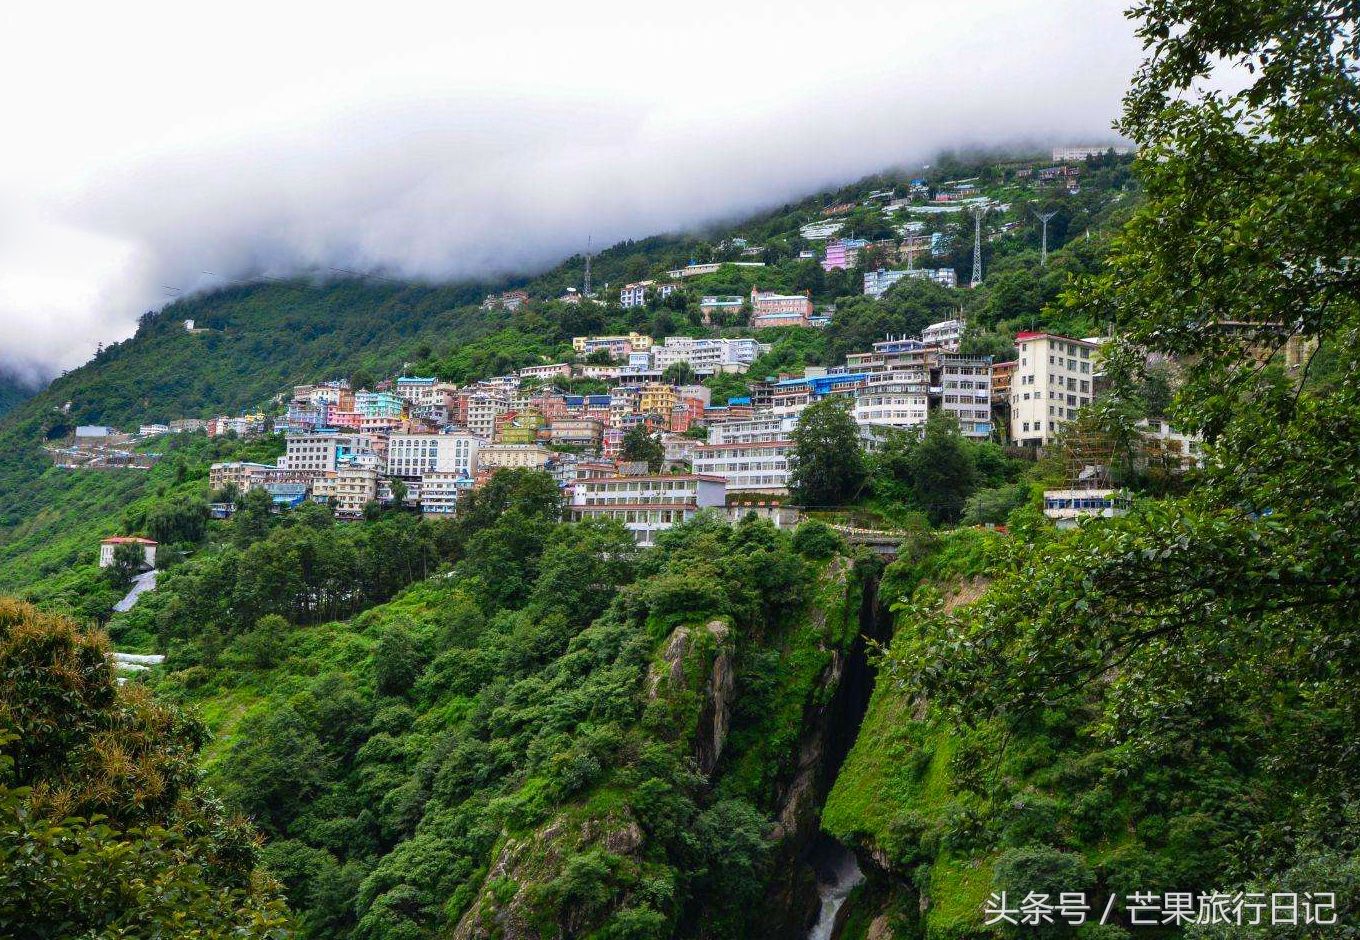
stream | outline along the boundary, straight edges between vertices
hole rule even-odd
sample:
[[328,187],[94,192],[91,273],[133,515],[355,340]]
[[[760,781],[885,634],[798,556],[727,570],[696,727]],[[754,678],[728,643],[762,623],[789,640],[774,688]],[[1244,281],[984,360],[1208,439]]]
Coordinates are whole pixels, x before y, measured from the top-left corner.
[[829,838],[821,838],[819,842],[813,864],[818,876],[817,881],[820,906],[818,917],[808,934],[809,940],[831,940],[835,929],[837,916],[846,899],[856,887],[865,880],[854,853]]

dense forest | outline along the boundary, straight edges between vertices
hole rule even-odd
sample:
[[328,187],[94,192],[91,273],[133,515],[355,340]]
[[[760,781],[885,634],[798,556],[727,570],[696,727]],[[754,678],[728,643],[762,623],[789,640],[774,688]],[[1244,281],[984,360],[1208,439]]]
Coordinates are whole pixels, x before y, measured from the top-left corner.
[[[1044,268],[1028,235],[989,243],[990,280],[966,293],[913,283],[877,302],[845,295],[846,283],[805,287],[838,310],[828,331],[779,334],[764,369],[823,362],[962,303],[979,330],[967,342],[1004,350],[1017,325],[1114,333],[1103,359],[1111,387],[1076,425],[1114,437],[1154,409],[1204,439],[1204,465],[1172,479],[1131,455],[1117,455],[1132,510],[1059,531],[1040,512],[1040,490],[1062,478],[1061,453],[1030,463],[936,421],[872,454],[830,461],[817,442],[853,438],[855,425],[833,399],[807,409],[799,425],[793,490],[809,505],[840,505],[786,530],[758,518],[702,514],[643,551],[614,523],[563,523],[559,490],[545,473],[503,470],[446,520],[372,506],[362,521],[339,523],[318,504],[279,514],[249,496],[231,520],[209,519],[208,462],[276,455],[280,442],[175,438],[154,470],[72,475],[41,462],[40,440],[76,418],[128,422],[263,405],[284,385],[333,373],[383,375],[407,362],[459,381],[559,354],[577,331],[698,328],[687,291],[637,310],[553,300],[576,280],[582,258],[525,285],[536,300],[514,312],[477,310],[478,289],[268,283],[183,301],[145,319],[136,336],[61,379],[5,422],[0,588],[25,598],[0,602],[0,932],[18,936],[478,937],[800,937],[821,915],[829,868],[862,870],[824,936],[859,938],[1350,936],[1360,929],[1356,623],[1360,621],[1360,311],[1352,261],[1360,246],[1360,98],[1356,12],[1335,3],[1173,0],[1137,7],[1131,15],[1150,56],[1128,96],[1121,130],[1144,149],[1134,165],[1113,161]],[[769,251],[769,286],[798,289],[797,224],[877,184],[867,181],[754,219],[726,234],[665,237],[616,247],[595,260],[603,282],[719,254],[735,232]],[[94,567],[93,542],[117,528],[154,533],[166,549],[157,587],[128,612],[109,617],[127,573]],[[984,923],[1001,892],[1017,900],[1082,892],[1090,922]],[[868,513],[902,535],[893,560],[848,546],[830,523]],[[1200,93],[1209,64],[1223,56],[1253,63],[1243,91]],[[1232,923],[1250,897],[1294,896],[1296,920]],[[109,644],[167,658],[120,685],[106,656]],[[1228,922],[1199,921],[1196,898],[1223,896]],[[1186,916],[1142,926],[1134,897]],[[740,269],[720,269],[702,290],[748,287]],[[217,333],[187,333],[185,317]]]

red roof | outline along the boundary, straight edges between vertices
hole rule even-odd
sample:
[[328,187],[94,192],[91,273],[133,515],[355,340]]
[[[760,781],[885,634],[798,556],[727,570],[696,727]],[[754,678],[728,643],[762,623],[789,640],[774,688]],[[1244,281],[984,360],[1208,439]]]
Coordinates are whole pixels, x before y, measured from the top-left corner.
[[1086,345],[1094,348],[1096,345],[1080,338],[1069,337],[1058,334],[1052,334],[1040,331],[1022,331],[1015,334],[1015,341],[1020,342],[1040,338],[1049,338]]
[[158,545],[156,541],[140,537],[132,537],[117,536],[105,538],[101,540],[101,544],[127,544]]

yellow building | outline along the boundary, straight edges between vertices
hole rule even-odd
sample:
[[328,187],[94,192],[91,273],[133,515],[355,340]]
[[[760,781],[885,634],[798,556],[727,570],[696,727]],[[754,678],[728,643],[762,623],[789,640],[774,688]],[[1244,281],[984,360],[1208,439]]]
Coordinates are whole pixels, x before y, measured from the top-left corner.
[[639,413],[644,414],[655,414],[663,416],[668,420],[674,408],[679,402],[678,392],[674,386],[662,383],[649,383],[642,388],[639,404]]

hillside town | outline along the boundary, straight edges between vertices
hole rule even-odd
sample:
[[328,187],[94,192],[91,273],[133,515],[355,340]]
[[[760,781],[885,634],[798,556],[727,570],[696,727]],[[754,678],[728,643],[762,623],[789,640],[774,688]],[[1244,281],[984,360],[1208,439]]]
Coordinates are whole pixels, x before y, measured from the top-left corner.
[[[1102,391],[1101,336],[1070,336],[1034,329],[1001,335],[1002,346],[965,342],[989,331],[970,327],[962,300],[950,318],[927,324],[918,335],[888,335],[831,363],[755,376],[750,370],[791,334],[823,334],[836,317],[836,303],[815,304],[813,290],[793,290],[773,273],[771,248],[732,234],[702,260],[593,292],[587,258],[584,283],[554,300],[630,315],[681,302],[692,305],[693,336],[650,329],[578,336],[528,366],[460,383],[408,372],[378,381],[329,377],[285,390],[253,413],[142,424],[135,433],[101,425],[79,425],[71,438],[46,445],[57,465],[73,469],[150,468],[159,458],[157,437],[186,431],[245,439],[280,434],[284,451],[275,463],[221,462],[211,465],[214,516],[229,517],[243,494],[263,488],[280,509],[311,501],[328,504],[339,519],[360,519],[370,504],[397,505],[431,516],[456,514],[461,495],[483,486],[500,468],[542,469],[558,481],[571,519],[605,516],[620,520],[644,546],[658,533],[709,507],[768,514],[779,522],[789,508],[795,429],[806,408],[825,399],[845,400],[865,452],[878,451],[893,434],[919,433],[932,415],[944,415],[965,439],[996,442],[1031,458],[1055,444],[1060,431]],[[828,276],[854,276],[850,285],[876,306],[907,281],[922,281],[954,293],[959,243],[972,241],[975,288],[982,277],[982,244],[1018,233],[1036,197],[1075,196],[1083,173],[1121,155],[1119,148],[1054,147],[1051,163],[1041,159],[993,166],[984,177],[936,180],[914,178],[803,214],[794,243],[799,258]],[[1081,516],[1116,512],[1120,495],[1085,477],[1046,501],[1047,513],[1062,526]],[[486,296],[480,307],[490,316],[521,315],[555,299],[514,288]],[[1143,433],[1180,462],[1198,461],[1198,444],[1162,422],[1144,422]],[[734,282],[751,284],[743,295],[710,290]],[[212,330],[186,319],[184,331],[206,337]],[[745,394],[722,393],[736,375]]]

